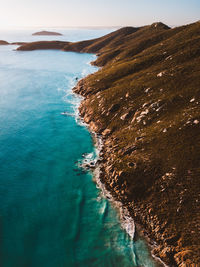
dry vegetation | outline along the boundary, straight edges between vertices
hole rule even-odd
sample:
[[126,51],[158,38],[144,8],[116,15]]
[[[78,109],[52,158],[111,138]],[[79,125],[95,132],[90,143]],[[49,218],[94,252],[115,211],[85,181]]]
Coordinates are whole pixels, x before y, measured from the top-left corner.
[[[200,171],[200,22],[172,29],[161,23],[155,23],[149,26],[138,28],[126,27],[98,39],[74,43],[61,43],[56,45],[57,48],[67,51],[86,52],[98,54],[98,58],[93,64],[103,67],[97,72],[80,81],[74,91],[86,96],[80,108],[80,113],[89,124],[92,129],[104,136],[105,144],[102,154],[102,172],[101,179],[116,198],[121,200],[129,209],[136,221],[141,224],[148,234],[158,245],[154,252],[170,266],[196,266],[194,264],[200,264],[200,244],[199,240],[200,220],[200,212],[199,208],[200,198],[200,183],[199,179]],[[39,49],[41,44],[35,43],[18,48],[22,50]],[[48,48],[47,42],[40,47]]]

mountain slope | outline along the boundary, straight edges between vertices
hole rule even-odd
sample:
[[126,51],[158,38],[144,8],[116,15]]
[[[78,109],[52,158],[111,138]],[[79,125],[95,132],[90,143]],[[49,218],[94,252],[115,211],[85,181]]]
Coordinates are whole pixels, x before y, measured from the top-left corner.
[[[74,43],[58,43],[56,47],[65,51],[96,53],[98,57],[93,64],[104,67],[79,82],[74,91],[86,97],[80,107],[80,113],[91,129],[103,136],[104,140],[104,146],[101,156],[101,179],[112,193],[115,198],[123,202],[134,218],[157,244],[154,253],[164,260],[170,266],[189,266],[200,263],[200,244],[199,240],[200,220],[199,206],[200,200],[200,183],[199,179],[200,171],[200,94],[200,22],[172,29],[161,23],[155,23],[151,25],[138,28],[126,27],[98,39]],[[21,47],[17,50],[41,49],[41,43],[32,43]],[[46,43],[42,46],[47,48],[51,46],[51,42]]]
[[[80,113],[93,130],[105,135],[105,146],[103,152],[102,180],[117,199],[121,200],[129,209],[133,217],[146,229],[149,235],[160,245],[153,251],[171,266],[189,266],[200,263],[199,222],[200,184],[199,180],[200,170],[200,76],[200,23],[157,32],[151,39],[146,33],[143,37],[134,38],[136,43],[131,44],[124,42],[120,48],[120,53],[110,61],[105,59],[114,51],[102,53],[95,63],[106,62],[104,68],[86,78],[75,88],[75,92],[80,93],[86,97],[80,108]],[[141,50],[141,42],[146,43]],[[134,34],[139,35],[139,31]]]

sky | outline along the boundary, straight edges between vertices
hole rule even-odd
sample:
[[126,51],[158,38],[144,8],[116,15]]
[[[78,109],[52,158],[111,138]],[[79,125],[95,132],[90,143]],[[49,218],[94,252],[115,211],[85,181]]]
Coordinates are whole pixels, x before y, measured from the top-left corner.
[[154,22],[160,21],[171,26],[176,26],[191,23],[200,19],[200,0],[0,0],[0,28],[36,27],[75,27],[80,26],[84,27],[91,26],[140,26],[150,24]]

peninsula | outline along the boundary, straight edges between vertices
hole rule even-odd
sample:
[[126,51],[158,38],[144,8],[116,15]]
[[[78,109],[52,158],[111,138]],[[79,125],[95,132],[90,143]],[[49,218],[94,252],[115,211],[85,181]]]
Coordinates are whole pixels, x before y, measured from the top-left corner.
[[79,81],[73,91],[85,97],[79,108],[82,117],[92,130],[102,136],[104,142],[103,149],[100,154],[101,180],[112,194],[114,198],[122,202],[136,222],[142,227],[143,231],[154,243],[153,254],[159,257],[169,266],[197,266],[200,262],[200,241],[199,237],[200,221],[199,205],[200,201],[200,77],[200,22],[171,29],[161,22],[139,28],[125,27],[100,38],[75,43],[54,41],[50,42],[37,42],[26,44],[17,49],[21,51],[41,49],[59,49],[65,51],[95,53],[98,57],[92,64],[102,67],[96,72]]
[[7,41],[1,40],[0,41],[0,45],[8,45],[9,43]]

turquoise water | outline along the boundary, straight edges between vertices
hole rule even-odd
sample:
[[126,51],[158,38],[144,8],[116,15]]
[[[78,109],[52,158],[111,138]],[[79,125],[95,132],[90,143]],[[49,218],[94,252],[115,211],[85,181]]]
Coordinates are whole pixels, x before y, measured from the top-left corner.
[[111,266],[116,267],[145,266],[151,267],[155,266],[143,241],[139,240],[134,243],[128,235],[121,227],[117,212],[105,198],[100,197],[100,193],[92,179],[92,175],[78,169],[76,162],[82,158],[83,153],[90,153],[94,151],[91,135],[85,127],[77,124],[75,116],[63,116],[62,112],[76,113],[80,99],[72,94],[71,89],[76,82],[76,77],[80,78],[96,70],[87,63],[93,60],[94,56],[87,54],[68,53],[59,51],[43,51],[21,52],[13,51],[14,46],[0,46],[0,266],[7,267],[42,267],[46,266],[51,267],[76,267]]

